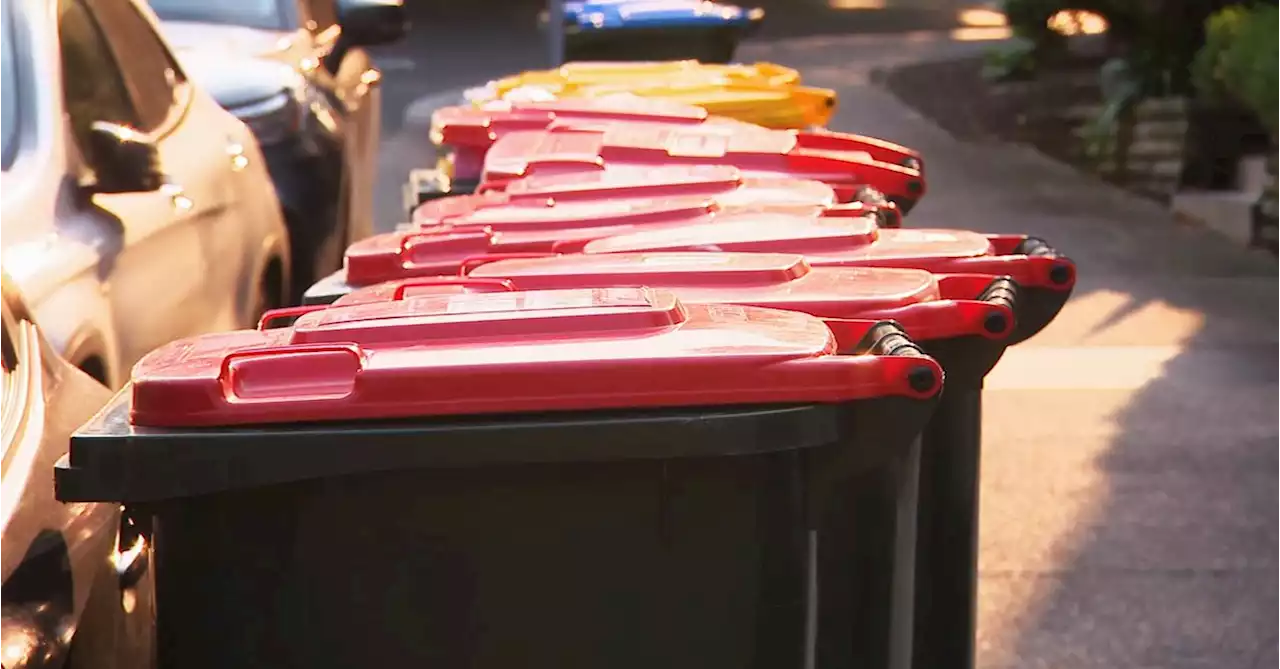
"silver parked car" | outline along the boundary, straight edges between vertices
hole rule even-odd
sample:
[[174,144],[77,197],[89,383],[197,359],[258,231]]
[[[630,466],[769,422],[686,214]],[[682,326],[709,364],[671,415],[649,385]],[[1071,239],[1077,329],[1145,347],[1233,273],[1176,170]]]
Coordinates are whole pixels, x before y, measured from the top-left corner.
[[123,383],[134,361],[152,349],[177,337],[251,325],[264,309],[279,305],[288,292],[290,258],[287,233],[266,163],[250,130],[189,80],[156,29],[156,18],[145,5],[129,0],[3,0],[3,56],[2,235],[0,243],[5,269],[21,288],[51,344],[72,363],[114,388]]
[[188,72],[212,97],[253,129],[272,175],[290,233],[295,297],[317,280],[341,268],[346,246],[373,233],[373,202],[381,128],[381,75],[365,48],[396,41],[409,26],[400,0],[149,0],[167,39]]
[[153,591],[149,531],[130,514],[111,504],[61,504],[54,496],[53,465],[68,452],[69,436],[110,398],[110,390],[67,364],[49,347],[8,278],[0,277],[0,304],[3,314],[2,442],[3,460],[0,482],[3,572],[3,629],[0,662],[5,669],[56,667],[107,669],[147,669],[155,660]]

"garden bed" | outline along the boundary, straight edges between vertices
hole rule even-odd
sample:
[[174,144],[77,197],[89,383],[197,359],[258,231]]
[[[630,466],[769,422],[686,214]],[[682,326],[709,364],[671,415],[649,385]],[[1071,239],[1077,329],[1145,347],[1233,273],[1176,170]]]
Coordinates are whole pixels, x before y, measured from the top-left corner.
[[970,141],[995,140],[1030,144],[1050,156],[1078,165],[1084,165],[1079,142],[1073,138],[1073,129],[1080,126],[1100,100],[1096,60],[1074,62],[1041,74],[1032,81],[997,83],[987,81],[982,75],[983,57],[912,65],[890,71],[881,78],[882,84],[904,102],[958,138]]
[[1099,84],[1100,59],[1076,57],[1039,72],[1033,80],[994,83],[982,77],[983,57],[963,60],[918,64],[891,71],[881,78],[882,84],[902,100],[958,138],[971,141],[994,140],[1028,144],[1047,155],[1142,194],[1165,201],[1175,192],[1182,173],[1186,132],[1186,105],[1178,98],[1143,100],[1125,119],[1122,130],[1112,130],[1111,142],[1118,150],[1091,157],[1086,151],[1088,128],[1102,113],[1102,96]]

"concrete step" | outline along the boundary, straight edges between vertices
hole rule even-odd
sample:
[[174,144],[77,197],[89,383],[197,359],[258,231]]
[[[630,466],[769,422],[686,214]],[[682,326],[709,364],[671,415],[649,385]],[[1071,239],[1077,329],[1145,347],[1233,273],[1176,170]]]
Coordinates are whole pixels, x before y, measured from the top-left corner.
[[1249,245],[1252,238],[1251,206],[1258,200],[1258,194],[1242,191],[1185,191],[1175,195],[1170,206],[1175,214],[1197,221],[1227,237],[1243,246]]
[[1237,175],[1237,189],[1242,192],[1257,195],[1261,194],[1265,188],[1268,177],[1266,173],[1266,156],[1251,156],[1241,159],[1238,164]]

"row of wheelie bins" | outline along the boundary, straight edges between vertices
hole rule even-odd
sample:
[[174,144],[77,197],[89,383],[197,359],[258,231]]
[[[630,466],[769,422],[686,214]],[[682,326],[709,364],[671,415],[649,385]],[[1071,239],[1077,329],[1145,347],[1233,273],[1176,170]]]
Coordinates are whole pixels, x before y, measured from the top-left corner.
[[55,476],[60,500],[120,502],[146,520],[156,571],[158,657],[162,667],[270,666],[947,668],[973,665],[982,387],[1005,350],[1034,336],[1055,318],[1075,286],[1075,264],[1041,238],[911,226],[907,216],[925,194],[925,166],[918,152],[880,139],[817,128],[776,129],[653,96],[609,94],[602,97],[496,98],[438,111],[430,131],[441,161],[410,176],[405,224],[349,246],[343,270],[310,287],[302,305],[267,312],[257,329],[180,340],[152,352],[134,368],[131,383],[75,437]]

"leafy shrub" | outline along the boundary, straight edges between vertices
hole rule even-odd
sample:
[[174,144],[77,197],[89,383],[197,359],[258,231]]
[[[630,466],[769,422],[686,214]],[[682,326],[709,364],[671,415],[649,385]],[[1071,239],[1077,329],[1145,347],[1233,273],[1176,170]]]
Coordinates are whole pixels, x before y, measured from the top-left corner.
[[1192,76],[1197,89],[1209,100],[1234,101],[1256,114],[1273,136],[1277,136],[1277,109],[1280,103],[1277,96],[1279,47],[1277,29],[1278,14],[1276,6],[1263,5],[1247,7],[1229,7],[1214,14],[1206,22],[1206,41],[1194,60]]
[[1013,42],[1009,44],[995,46],[985,51],[982,69],[982,77],[989,81],[1003,81],[1026,80],[1032,78],[1037,68],[1036,51],[1034,44],[1027,42]]
[[1037,44],[1038,64],[1062,50],[1066,40],[1048,27],[1050,17],[1062,10],[1088,11],[1102,16],[1108,23],[1106,38],[1113,55],[1128,60],[1131,75],[1140,80],[1145,95],[1184,94],[1191,90],[1189,73],[1191,62],[1202,44],[1205,19],[1215,10],[1227,5],[1238,4],[1238,0],[1003,0],[1003,6],[1013,33]]
[[1249,15],[1249,10],[1243,6],[1233,6],[1222,9],[1210,16],[1205,23],[1205,42],[1193,61],[1191,74],[1193,83],[1199,92],[1212,99],[1219,99],[1225,96],[1221,83],[1219,73],[1221,62],[1225,53],[1235,42],[1246,19]]

